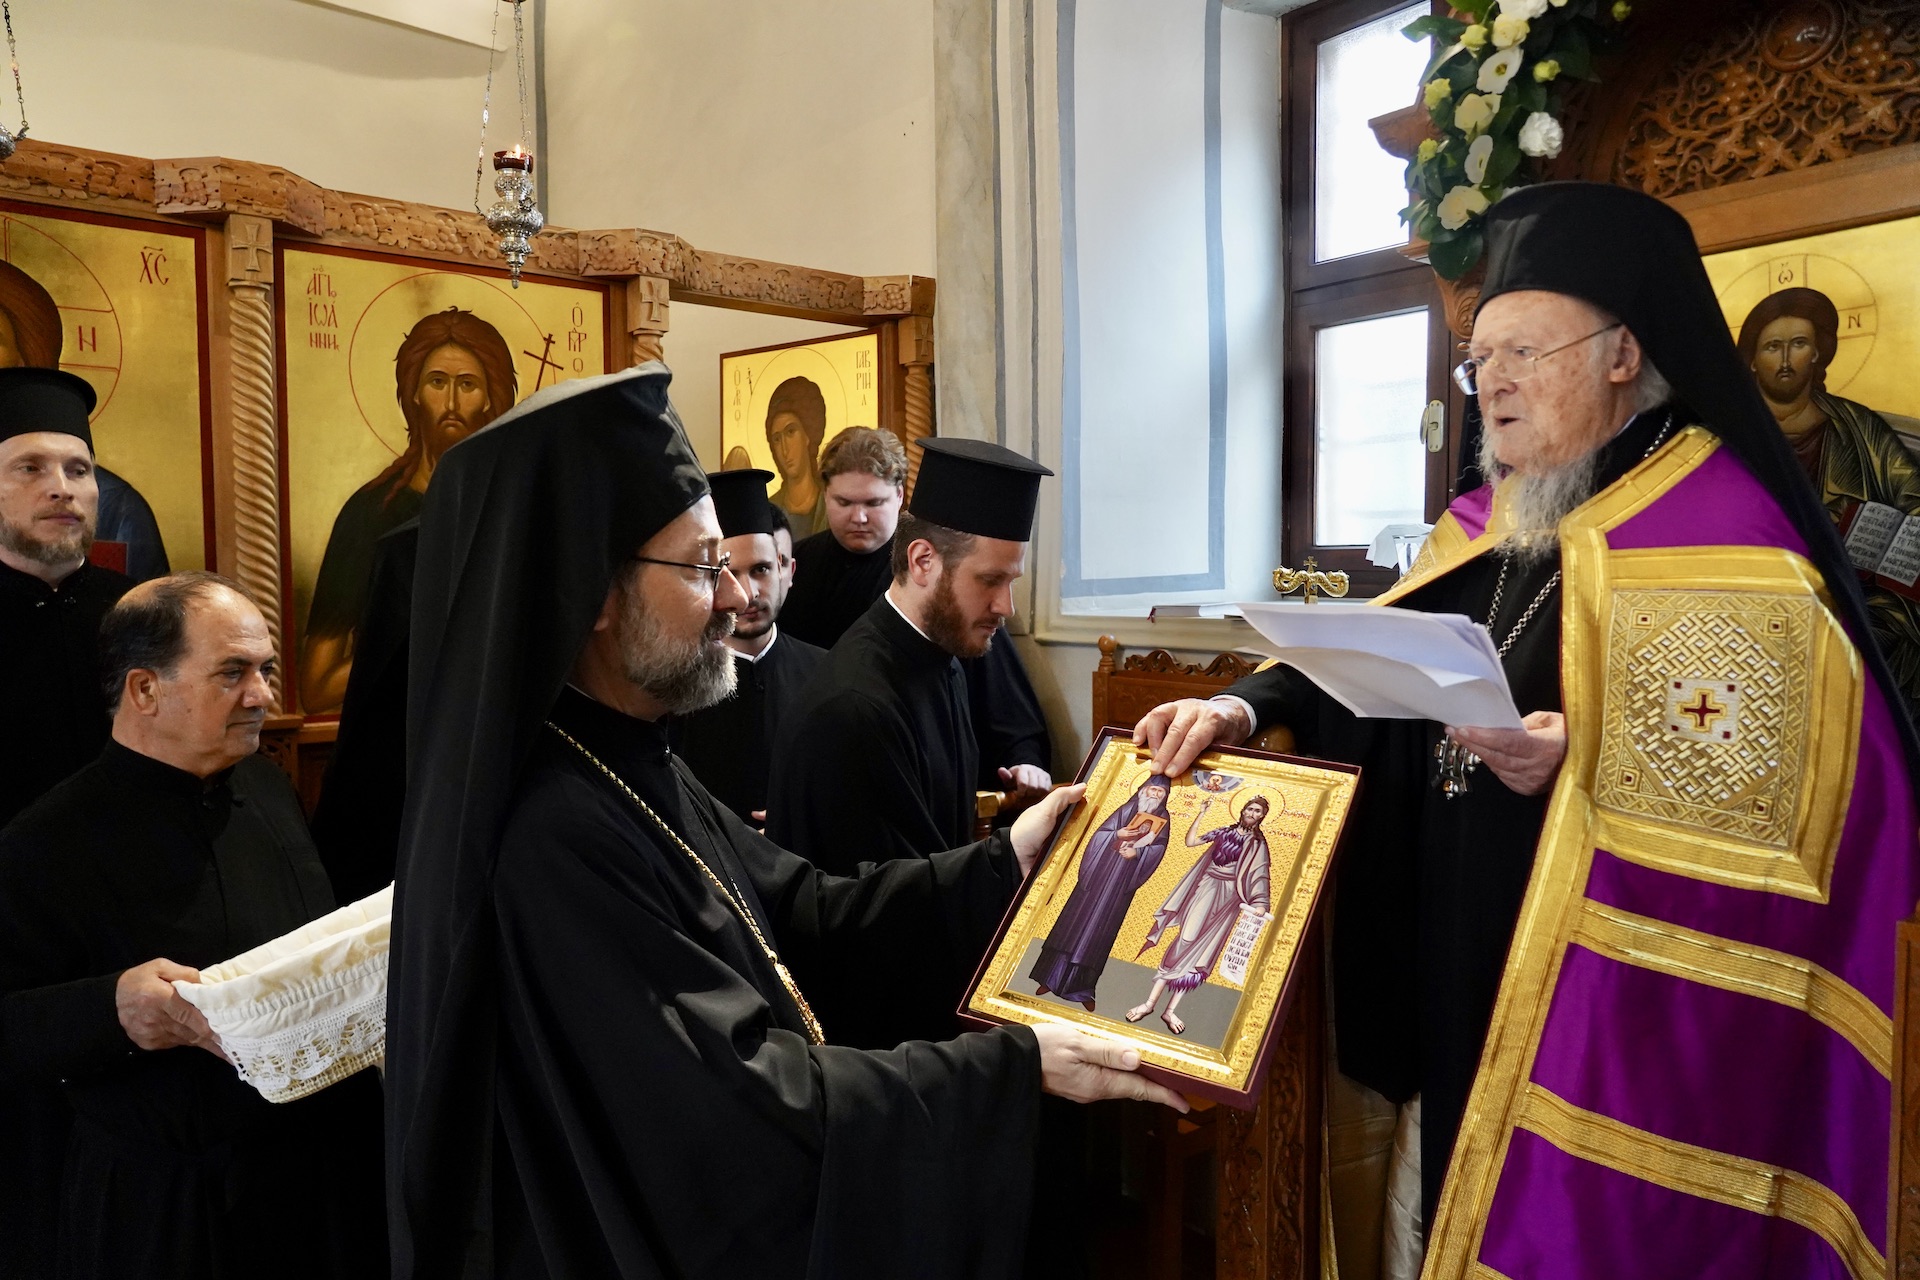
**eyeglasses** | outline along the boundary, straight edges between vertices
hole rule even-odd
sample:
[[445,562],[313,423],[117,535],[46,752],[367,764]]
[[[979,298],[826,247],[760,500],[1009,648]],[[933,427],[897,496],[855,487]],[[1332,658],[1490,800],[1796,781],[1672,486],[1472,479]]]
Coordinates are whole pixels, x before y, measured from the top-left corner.
[[1478,380],[1490,371],[1492,375],[1517,383],[1532,377],[1539,361],[1623,326],[1622,322],[1615,323],[1546,351],[1535,354],[1523,354],[1525,347],[1500,351],[1484,358],[1468,358],[1453,370],[1453,379],[1466,395],[1478,395]]
[[731,560],[731,552],[721,552],[717,563],[699,563],[671,561],[635,555],[632,560],[638,563],[651,564],[691,569],[707,577],[706,587],[710,590],[716,590],[721,574],[729,572]]

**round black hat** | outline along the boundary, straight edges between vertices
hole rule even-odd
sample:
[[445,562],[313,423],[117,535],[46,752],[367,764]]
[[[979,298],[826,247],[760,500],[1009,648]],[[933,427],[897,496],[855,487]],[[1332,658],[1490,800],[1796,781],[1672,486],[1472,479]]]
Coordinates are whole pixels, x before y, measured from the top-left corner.
[[766,485],[775,478],[772,472],[760,469],[748,468],[706,473],[723,537],[773,533],[773,517]]
[[89,416],[97,402],[95,390],[85,379],[62,370],[37,367],[0,368],[0,440],[36,432],[55,432],[80,438],[92,450]]
[[920,442],[924,454],[908,509],[915,517],[967,534],[1017,542],[1030,541],[1042,477],[1054,475],[1051,470],[1005,447],[979,440],[930,438]]

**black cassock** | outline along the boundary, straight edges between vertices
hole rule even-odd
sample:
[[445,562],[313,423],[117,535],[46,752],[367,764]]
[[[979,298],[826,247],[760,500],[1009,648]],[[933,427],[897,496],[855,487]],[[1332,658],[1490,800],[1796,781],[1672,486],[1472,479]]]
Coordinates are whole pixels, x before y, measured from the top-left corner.
[[[1040,1084],[1032,1033],[1016,1027],[878,1052],[809,1045],[799,1011],[745,924],[698,866],[576,748],[548,730],[536,744],[502,837],[493,887],[500,1014],[493,1191],[496,1254],[501,1277],[992,1277],[1018,1274]],[[905,968],[971,969],[1019,881],[1005,838],[865,871],[857,880],[827,876],[760,836],[708,795],[684,764],[672,762],[662,727],[629,718],[567,689],[552,719],[615,773],[739,896],[810,999],[834,983],[863,978],[869,999],[886,1001]],[[834,1007],[815,1001],[829,1041],[841,1040]]]
[[[1551,795],[1522,796],[1505,787],[1484,764],[1472,771],[1468,793],[1450,800],[1431,784],[1442,727],[1431,722],[1359,719],[1285,667],[1250,676],[1226,690],[1250,703],[1259,725],[1288,724],[1304,753],[1361,765],[1361,783],[1338,865],[1332,949],[1338,1055],[1343,1072],[1400,1103],[1420,1093],[1423,1193],[1430,1220],[1476,1071]],[[1553,587],[1502,662],[1520,713],[1563,710],[1560,677],[1560,591]],[[1395,606],[1488,620],[1503,557],[1485,553],[1402,598]],[[1511,568],[1490,631],[1499,644],[1553,581],[1560,566],[1557,552],[1527,568]],[[1641,415],[1607,446],[1599,461],[1596,491],[1621,477],[1665,435],[1666,414]]]
[[58,1081],[75,1115],[62,1183],[59,1275],[127,1280],[272,1276],[360,1278],[384,1273],[385,1253],[378,1080],[367,1072],[298,1102],[269,1105],[223,1061],[197,1047],[145,1052],[132,1045],[117,1020],[114,989],[122,971],[160,957],[203,969],[289,931],[332,909],[334,900],[285,776],[258,756],[207,782],[110,741],[97,760],[36,803],[0,836],[0,1058],[9,1081]]
[[418,551],[419,522],[414,518],[381,537],[375,545],[365,607],[357,629],[353,657],[334,746],[311,825],[313,838],[338,897],[347,903],[371,895],[393,880],[405,791],[405,718],[412,590]]
[[809,678],[827,656],[823,650],[776,629],[772,643],[757,658],[735,653],[736,687],[734,694],[714,706],[674,719],[669,732],[676,752],[690,766],[708,792],[744,820],[767,806],[770,761],[781,722],[798,700]]
[[108,735],[108,718],[100,681],[97,634],[104,615],[134,583],[129,576],[86,563],[53,588],[37,578],[0,563],[0,705],[6,706],[9,730],[0,734],[0,828],[57,783],[96,758]]
[[768,837],[828,872],[850,875],[860,862],[921,857],[968,842],[974,829],[977,752],[968,713],[966,684],[955,658],[921,635],[884,596],[841,638],[810,681],[783,726],[775,751],[769,789]]
[[[0,732],[0,828],[53,786],[96,757],[109,732],[96,644],[102,617],[134,583],[131,577],[86,563],[53,588],[33,576],[0,564],[0,705],[7,707],[7,732]],[[0,1130],[8,1134],[9,1159],[0,1162],[0,1275],[34,1274],[51,1254],[57,1210],[57,1179],[69,1121],[63,1100],[53,1086],[21,1082],[0,1094]]]
[[[978,750],[975,784],[979,789],[1001,790],[997,769],[1025,763],[1052,771],[1052,747],[1043,711],[1011,636],[1002,631],[984,657],[960,660],[967,681],[969,714]],[[882,596],[891,582],[891,541],[871,553],[853,553],[842,548],[827,529],[795,545],[796,579],[779,616],[782,631],[828,650]]]

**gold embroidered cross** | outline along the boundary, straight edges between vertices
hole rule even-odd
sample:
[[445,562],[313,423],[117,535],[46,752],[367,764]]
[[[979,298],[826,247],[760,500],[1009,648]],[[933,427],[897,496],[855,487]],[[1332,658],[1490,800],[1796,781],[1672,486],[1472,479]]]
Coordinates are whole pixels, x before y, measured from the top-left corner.
[[1694,727],[1696,732],[1705,732],[1710,722],[1726,714],[1727,708],[1711,701],[1707,691],[1703,688],[1699,690],[1699,700],[1696,705],[1679,708],[1680,713],[1693,718],[1695,722]]

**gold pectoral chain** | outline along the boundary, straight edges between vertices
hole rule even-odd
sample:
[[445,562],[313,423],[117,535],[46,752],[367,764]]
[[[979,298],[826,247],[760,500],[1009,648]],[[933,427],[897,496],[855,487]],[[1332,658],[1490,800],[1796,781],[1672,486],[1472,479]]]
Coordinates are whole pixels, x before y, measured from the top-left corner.
[[585,746],[550,720],[545,725],[572,746],[623,793],[699,868],[746,925],[798,1009],[813,1043],[822,1045],[826,1043],[821,1025],[791,974],[764,936],[753,916],[735,890],[722,880],[701,856],[676,832],[622,779]]

